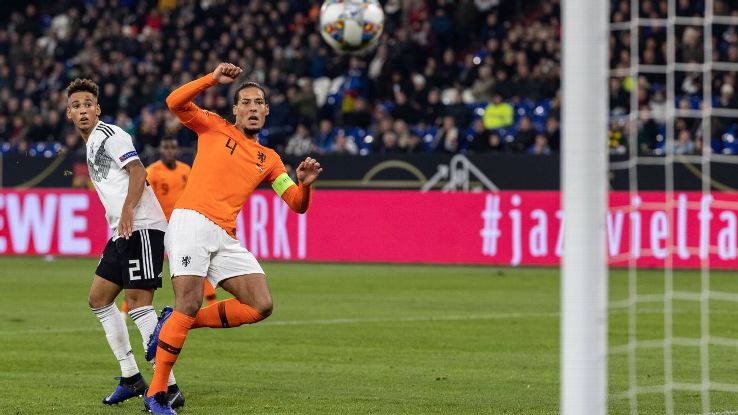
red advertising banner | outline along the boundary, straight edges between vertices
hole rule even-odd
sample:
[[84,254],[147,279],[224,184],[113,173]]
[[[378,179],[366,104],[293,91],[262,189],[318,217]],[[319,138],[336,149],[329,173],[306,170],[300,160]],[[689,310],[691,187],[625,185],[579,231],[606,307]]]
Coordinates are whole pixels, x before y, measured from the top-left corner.
[[[562,220],[559,192],[450,193],[407,191],[335,191],[318,189],[307,215],[296,215],[271,191],[258,191],[250,198],[239,217],[237,235],[240,241],[260,259],[355,262],[424,263],[451,263],[505,265],[558,265],[563,249]],[[712,268],[734,268],[737,264],[738,202],[735,195],[724,193],[705,195],[696,192],[674,193],[670,203],[665,192],[645,192],[635,195],[614,191],[610,196],[610,208],[606,218],[608,255],[613,266],[625,266],[632,260],[641,266],[662,267],[668,259],[676,267],[697,268],[704,262]],[[0,254],[23,255],[99,256],[109,236],[103,208],[94,192],[70,190],[17,190],[0,190]]]

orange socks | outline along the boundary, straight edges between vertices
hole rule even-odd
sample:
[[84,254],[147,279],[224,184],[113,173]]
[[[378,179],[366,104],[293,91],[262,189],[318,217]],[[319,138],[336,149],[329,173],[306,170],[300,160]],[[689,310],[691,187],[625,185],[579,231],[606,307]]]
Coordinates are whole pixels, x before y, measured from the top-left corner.
[[124,299],[122,303],[121,302],[120,312],[123,314],[127,314],[129,310],[129,308],[126,300]]
[[183,346],[189,330],[202,327],[221,328],[237,327],[243,324],[257,323],[265,318],[253,308],[245,304],[240,303],[237,299],[231,298],[200,309],[194,318],[177,311],[173,312],[160,331],[155,360],[156,363],[154,373],[147,396],[152,396],[159,392],[166,392],[169,375]]
[[207,305],[211,305],[217,302],[216,296],[216,292],[214,288],[209,282],[207,278],[203,278],[204,296],[205,299],[207,303]]
[[220,328],[236,327],[244,324],[250,324],[255,323],[265,318],[253,308],[245,304],[241,303],[236,298],[231,298],[206,307],[199,310],[192,325],[192,329],[201,327]]
[[165,323],[160,331],[155,360],[156,363],[154,372],[147,396],[152,396],[159,392],[166,392],[170,372],[183,346],[189,330],[193,325],[195,318],[186,315],[175,310]]

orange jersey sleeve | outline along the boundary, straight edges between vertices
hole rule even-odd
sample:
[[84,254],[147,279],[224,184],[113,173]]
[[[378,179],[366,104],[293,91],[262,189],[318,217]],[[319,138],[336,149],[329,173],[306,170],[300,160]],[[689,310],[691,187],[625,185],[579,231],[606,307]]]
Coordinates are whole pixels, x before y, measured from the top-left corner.
[[267,181],[272,187],[288,205],[294,211],[298,213],[305,213],[309,206],[311,195],[311,187],[299,182],[295,184],[288,175],[285,167],[280,158],[271,171]]
[[160,161],[151,164],[147,169],[148,174],[147,179],[149,181],[167,219],[169,219],[174,208],[176,202],[182,194],[186,185],[190,171],[190,167],[186,164],[177,160],[174,169],[170,169]]
[[184,125],[197,133],[206,132],[214,123],[226,122],[218,115],[200,108],[192,102],[198,94],[210,87],[218,84],[213,78],[211,73],[196,80],[190,82],[176,89],[167,97],[166,102],[168,107],[180,120]]

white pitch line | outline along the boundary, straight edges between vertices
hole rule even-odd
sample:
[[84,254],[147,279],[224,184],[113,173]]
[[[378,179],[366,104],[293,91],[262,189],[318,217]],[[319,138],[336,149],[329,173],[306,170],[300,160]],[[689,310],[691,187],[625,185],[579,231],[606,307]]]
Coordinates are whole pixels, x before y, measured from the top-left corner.
[[[349,324],[372,323],[414,322],[453,321],[492,320],[499,320],[519,318],[559,318],[559,312],[551,313],[502,313],[480,314],[460,315],[438,316],[417,316],[385,318],[363,318],[341,319],[267,321],[258,325],[261,326],[290,326],[313,325],[326,325]],[[82,328],[51,329],[45,330],[10,330],[0,331],[0,336],[20,334],[24,335],[29,334],[57,334],[98,331],[101,327],[86,327]],[[128,329],[133,332],[133,327]]]
[[[311,320],[300,320],[268,321],[257,324],[261,326],[295,326],[373,323],[416,322],[449,321],[494,320],[500,320],[518,318],[559,318],[560,312],[539,312],[537,313],[496,313],[484,314],[419,316],[380,318],[355,318]],[[84,332],[88,332],[100,330],[99,326],[85,327],[41,330],[37,329],[31,330],[0,330],[0,336],[22,334],[58,334]],[[638,309],[638,314],[659,314],[664,312],[659,308]],[[610,310],[610,314],[625,314],[629,310],[623,309]],[[688,313],[688,310],[674,310],[672,314],[681,314]],[[714,311],[710,314],[735,314],[731,312]]]

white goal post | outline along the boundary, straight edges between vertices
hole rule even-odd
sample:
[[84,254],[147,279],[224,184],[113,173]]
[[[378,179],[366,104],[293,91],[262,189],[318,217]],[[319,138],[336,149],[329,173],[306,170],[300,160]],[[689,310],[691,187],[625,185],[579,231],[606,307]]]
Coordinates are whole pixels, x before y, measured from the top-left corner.
[[562,54],[562,137],[562,204],[565,216],[564,233],[564,252],[561,270],[561,413],[565,415],[604,415],[607,411],[608,394],[607,381],[607,342],[608,282],[605,227],[608,184],[607,134],[608,116],[608,47],[609,31],[608,0],[564,0],[562,6],[562,29],[563,33]]

